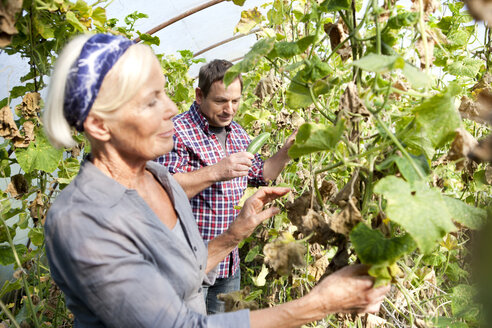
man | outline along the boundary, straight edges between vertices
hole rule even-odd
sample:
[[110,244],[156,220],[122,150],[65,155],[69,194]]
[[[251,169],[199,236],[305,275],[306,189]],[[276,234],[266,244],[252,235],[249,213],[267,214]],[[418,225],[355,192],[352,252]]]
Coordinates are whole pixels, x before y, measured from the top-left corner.
[[[290,160],[287,152],[294,141],[294,135],[290,136],[283,147],[273,156],[264,162],[259,155],[246,152],[250,139],[242,127],[232,120],[237,112],[241,98],[242,88],[242,80],[240,76],[226,88],[223,82],[224,74],[233,63],[223,60],[214,60],[201,68],[199,74],[199,84],[195,91],[196,99],[188,111],[175,117],[174,149],[156,160],[166,166],[183,188],[189,197],[203,240],[209,241],[227,229],[239,212],[234,209],[248,185],[259,186],[275,179]],[[205,290],[206,296],[207,310],[209,314],[224,312],[224,303],[216,299],[217,294],[240,290],[240,277],[238,249],[236,249],[218,265],[218,275],[214,285]]]

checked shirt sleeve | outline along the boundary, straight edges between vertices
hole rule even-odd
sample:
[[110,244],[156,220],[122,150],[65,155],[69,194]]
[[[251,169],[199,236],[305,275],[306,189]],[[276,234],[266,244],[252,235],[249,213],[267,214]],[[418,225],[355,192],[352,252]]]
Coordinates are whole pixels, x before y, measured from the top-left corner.
[[264,161],[261,157],[259,153],[255,154],[255,158],[253,159],[253,163],[248,173],[248,184],[254,187],[264,186],[267,185],[266,181],[264,180],[263,173]]
[[169,172],[172,174],[179,173],[183,173],[192,171],[196,169],[189,165],[190,159],[190,155],[186,147],[179,136],[175,134],[173,137],[174,143],[173,149],[168,153],[156,159],[157,162],[167,167]]

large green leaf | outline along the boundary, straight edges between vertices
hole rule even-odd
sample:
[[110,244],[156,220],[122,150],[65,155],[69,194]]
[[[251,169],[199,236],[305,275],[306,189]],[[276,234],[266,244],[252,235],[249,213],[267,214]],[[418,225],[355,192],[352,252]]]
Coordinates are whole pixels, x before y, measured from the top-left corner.
[[34,227],[36,228],[32,228],[28,233],[28,236],[30,239],[33,245],[40,247],[43,243],[44,239],[44,232],[43,228],[38,227]]
[[431,80],[427,74],[421,70],[414,66],[406,62],[403,68],[402,67],[402,72],[405,76],[410,84],[415,88],[419,88],[428,87],[431,81]]
[[245,56],[243,60],[229,68],[225,75],[223,80],[225,85],[227,86],[231,83],[237,78],[239,74],[243,72],[247,72],[254,69],[256,64],[263,57],[270,53],[273,47],[275,42],[275,38],[266,38],[258,41]]
[[18,162],[24,172],[29,173],[35,170],[40,170],[51,174],[58,166],[59,161],[63,158],[63,149],[57,149],[52,146],[42,132],[42,130],[39,130],[36,136],[35,142],[31,142],[27,149],[18,148],[14,151]]
[[392,29],[399,29],[403,27],[411,26],[416,24],[419,16],[417,12],[403,12],[401,13],[400,13],[395,16],[393,16],[388,19],[387,26]]
[[416,245],[412,238],[408,233],[400,237],[386,238],[383,235],[380,231],[372,229],[363,223],[359,223],[350,233],[350,239],[361,262],[365,264],[376,265],[390,265],[396,262],[402,256],[409,253],[415,249]]
[[304,53],[310,45],[314,42],[316,37],[314,35],[310,35],[303,38],[297,41],[291,42],[286,41],[282,41],[275,43],[273,50],[268,55],[269,58],[273,59],[278,57],[282,58],[287,59],[300,54]]
[[78,20],[80,19],[78,19],[73,11],[68,11],[66,14],[66,20],[75,28],[80,32],[87,32],[87,27]]
[[413,111],[416,117],[416,121],[424,130],[428,138],[431,142],[433,146],[437,148],[442,146],[447,142],[454,138],[455,134],[455,130],[461,126],[461,117],[454,105],[454,97],[458,92],[458,87],[451,83],[448,88],[444,93],[436,95],[427,99]]
[[325,0],[320,4],[319,8],[323,11],[328,12],[344,10],[350,10],[351,6],[351,1],[349,0]]
[[372,53],[358,60],[353,62],[352,65],[356,66],[364,70],[379,73],[384,73],[398,68],[402,69],[405,65],[405,61],[399,56],[393,56],[379,55]]
[[448,66],[448,72],[453,75],[458,76],[464,76],[473,78],[477,75],[481,68],[484,63],[482,59],[468,58],[463,58],[463,59],[455,61]]
[[380,180],[375,186],[374,191],[384,196],[387,201],[386,214],[390,220],[397,223],[405,229],[413,238],[417,243],[418,247],[425,253],[431,252],[437,244],[447,233],[456,229],[451,219],[452,217],[444,200],[439,191],[430,188],[423,182],[417,181],[412,185],[394,176],[389,176]]
[[[303,84],[299,83],[294,79],[289,86],[288,90],[286,92],[286,105],[290,108],[295,109],[307,107],[313,103],[313,99],[310,92],[309,88]],[[326,82],[322,80],[319,80],[312,86],[313,90],[313,94],[316,99],[319,95],[327,93],[330,89],[330,85]]]
[[477,229],[481,228],[487,218],[487,212],[485,209],[477,208],[473,206],[467,204],[460,200],[450,197],[445,196],[444,199],[448,208],[449,213],[451,213],[452,219],[465,226],[471,229]]
[[344,120],[339,120],[336,126],[329,126],[313,123],[305,123],[301,125],[298,131],[295,142],[289,150],[288,153],[291,158],[297,158],[310,153],[327,150],[334,149],[340,139],[344,129]]
[[[12,249],[9,245],[0,245],[0,265],[6,266],[15,263],[15,258]],[[16,245],[15,246],[16,251],[19,256],[20,257],[27,252],[27,249],[25,245],[20,244]]]

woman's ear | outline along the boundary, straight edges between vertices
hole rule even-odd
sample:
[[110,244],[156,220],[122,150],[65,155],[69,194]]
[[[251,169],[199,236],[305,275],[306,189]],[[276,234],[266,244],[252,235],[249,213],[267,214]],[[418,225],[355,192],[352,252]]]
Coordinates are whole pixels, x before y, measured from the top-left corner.
[[110,141],[111,137],[110,131],[103,118],[90,112],[89,113],[84,123],[84,131],[93,138],[97,140],[104,141]]

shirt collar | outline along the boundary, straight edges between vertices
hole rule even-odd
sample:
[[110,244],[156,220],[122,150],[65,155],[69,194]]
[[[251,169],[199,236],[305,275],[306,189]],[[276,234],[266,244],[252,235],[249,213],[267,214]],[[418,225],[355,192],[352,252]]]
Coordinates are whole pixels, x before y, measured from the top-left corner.
[[[82,164],[78,176],[74,182],[87,197],[97,203],[104,203],[113,206],[123,197],[125,193],[132,193],[136,191],[133,189],[128,189],[124,186],[105,174],[88,159],[87,157]],[[162,185],[167,186],[169,185],[169,176],[167,170],[161,170],[162,166],[156,162],[148,161],[145,168],[150,171],[159,181]],[[171,200],[173,196],[170,194]],[[167,189],[170,190],[169,186]]]
[[[192,118],[196,123],[206,134],[210,134],[210,130],[209,128],[210,126],[207,119],[204,117],[200,110],[200,106],[194,101],[190,108],[190,113]],[[230,133],[231,129],[230,123],[229,125],[225,127],[226,131]]]

